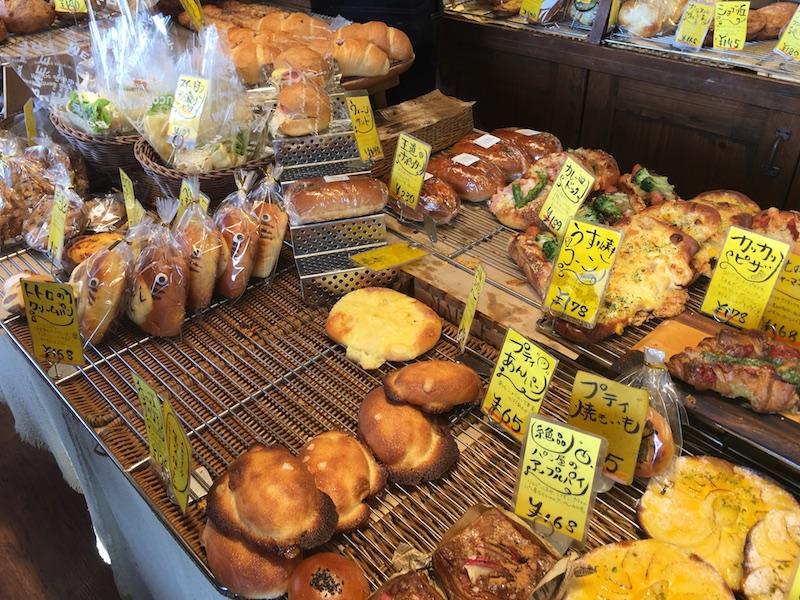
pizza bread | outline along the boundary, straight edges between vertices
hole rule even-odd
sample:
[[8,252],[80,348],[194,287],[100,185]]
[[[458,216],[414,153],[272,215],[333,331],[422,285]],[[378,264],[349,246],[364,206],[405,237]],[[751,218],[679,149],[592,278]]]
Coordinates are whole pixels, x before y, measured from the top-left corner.
[[317,487],[331,498],[335,505],[338,515],[337,531],[348,531],[363,525],[369,517],[370,510],[368,505],[363,503],[366,498],[376,495],[383,489],[386,479],[385,472],[377,463],[371,454],[360,442],[350,435],[339,431],[329,431],[311,438],[300,450],[298,457],[314,477]]
[[627,600],[633,598],[652,598],[660,600],[681,600],[689,598],[708,600],[733,600],[734,596],[719,573],[710,565],[697,556],[675,545],[654,540],[638,540],[614,543],[599,547],[580,558],[570,569],[565,580],[560,600],[594,600],[600,598],[607,600]]
[[389,402],[382,387],[377,387],[370,392],[361,404],[358,415],[358,435],[372,451],[378,461],[385,466],[389,474],[389,479],[401,484],[414,485],[442,477],[458,459],[459,451],[445,420],[424,413],[415,407],[405,404],[396,404]]
[[760,211],[760,207],[752,200],[742,193],[730,190],[715,190],[702,193],[693,199],[693,202],[710,206],[718,211],[721,221],[718,231],[708,242],[702,245],[695,259],[696,263],[704,264],[708,263],[712,272],[725,240],[728,231],[731,226],[750,228],[754,217]]
[[744,577],[742,590],[747,600],[784,600],[788,594],[794,567],[800,557],[800,510],[772,510],[765,515],[763,519],[754,525],[747,536],[745,547]]
[[335,531],[337,519],[336,509],[330,497],[316,488],[314,478],[301,461],[284,448],[276,445],[269,446],[255,445],[232,462],[224,474],[215,481],[208,494],[207,516],[219,532],[229,537],[238,537],[266,552],[279,552],[287,556],[295,555],[299,548],[312,548],[328,541]]
[[422,411],[433,414],[446,412],[459,405],[477,402],[481,396],[482,384],[478,374],[471,368],[461,363],[439,360],[418,361],[386,375],[383,382],[386,394],[391,401],[397,403],[406,403],[419,407]]
[[771,237],[775,238],[792,245],[791,251],[795,253],[800,253],[800,212],[794,211],[782,211],[774,207],[772,207],[757,214],[753,219],[752,228],[755,231]]
[[431,309],[420,301],[388,288],[370,287],[356,290],[345,295],[332,307],[326,322],[326,332],[331,339],[347,347],[347,357],[367,369],[377,369],[386,361],[401,361],[412,360],[434,347],[440,338],[442,325],[440,317]]
[[591,167],[590,172],[595,176],[594,191],[601,191],[608,192],[616,190],[616,186],[620,177],[620,171],[617,163],[614,157],[605,151],[597,149],[578,148],[569,152],[580,159]]
[[745,541],[750,529],[770,511],[776,509],[799,510],[800,506],[792,496],[774,483],[750,470],[717,458],[705,456],[694,457],[682,456],[675,460],[670,470],[651,479],[639,506],[639,521],[647,535],[663,542],[672,543],[698,555],[717,569],[733,591],[742,590]]

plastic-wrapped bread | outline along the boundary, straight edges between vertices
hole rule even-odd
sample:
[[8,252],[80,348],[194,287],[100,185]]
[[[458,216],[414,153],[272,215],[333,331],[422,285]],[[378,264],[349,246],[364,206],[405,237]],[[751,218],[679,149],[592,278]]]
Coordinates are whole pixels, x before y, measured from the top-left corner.
[[271,176],[266,176],[253,194],[253,213],[258,225],[258,238],[255,262],[252,276],[259,278],[266,278],[272,274],[279,258],[288,223],[288,217],[286,213],[277,202],[279,188]]
[[370,177],[348,177],[332,181],[321,178],[302,180],[289,185],[284,197],[284,204],[290,220],[294,224],[307,224],[345,218],[357,217],[380,212],[386,204],[388,197],[388,190],[382,182]]
[[298,81],[288,85],[282,86],[277,98],[277,105],[270,121],[270,130],[275,134],[294,137],[320,133],[329,127],[331,116],[331,100],[327,93],[318,85],[310,81]]
[[188,272],[189,281],[187,301],[187,309],[192,312],[207,308],[212,300],[217,278],[221,276],[229,261],[228,249],[214,223],[198,203],[193,203],[182,214],[174,225],[174,233],[190,268]]
[[130,242],[141,249],[133,270],[131,293],[127,312],[129,319],[150,335],[170,337],[179,335],[185,315],[189,281],[188,263],[179,244],[168,226],[177,211],[178,204],[177,200],[158,199],[157,204],[160,221],[156,222],[149,218],[144,220],[131,231]]
[[[43,251],[47,250],[49,240],[50,222],[53,209],[54,197],[48,196],[41,199],[34,208],[23,224],[23,234],[25,243],[32,249]],[[65,219],[64,238],[65,243],[83,232],[87,223],[87,217],[83,201],[76,193],[65,188],[64,192],[68,199],[69,205],[68,211]]]
[[226,298],[238,298],[244,293],[254,269],[258,242],[258,224],[253,215],[252,205],[246,196],[256,174],[238,171],[236,175],[238,190],[227,197],[220,205],[215,214],[214,221],[226,248],[227,262],[224,269],[217,280],[216,288],[219,294]]
[[320,86],[324,86],[330,74],[330,64],[317,52],[306,46],[298,45],[285,50],[275,57],[273,64],[273,78],[276,71],[280,73],[282,79],[310,81]]
[[131,250],[126,242],[118,242],[110,247],[101,249],[79,264],[74,270],[70,278],[76,297],[79,326],[82,335],[89,343],[99,343],[105,336],[111,325],[119,315],[124,306],[124,300],[128,291],[130,278]]
[[416,207],[412,209],[408,205],[390,195],[390,204],[400,215],[402,219],[419,222],[424,222],[425,216],[430,216],[436,225],[449,224],[457,215],[461,202],[455,190],[447,183],[437,177],[426,174]]

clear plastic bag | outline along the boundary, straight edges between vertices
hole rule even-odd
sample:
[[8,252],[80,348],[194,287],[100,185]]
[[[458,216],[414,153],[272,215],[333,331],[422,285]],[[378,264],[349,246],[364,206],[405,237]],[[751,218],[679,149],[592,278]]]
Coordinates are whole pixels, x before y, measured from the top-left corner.
[[218,207],[215,214],[214,221],[226,247],[228,259],[223,272],[217,280],[217,292],[225,298],[238,298],[244,293],[255,266],[255,260],[258,247],[258,223],[253,215],[253,207],[247,196],[255,178],[255,172],[236,171],[237,191],[229,195]]
[[28,208],[24,199],[13,187],[7,185],[0,179],[0,247],[9,241],[20,236],[22,232],[23,224],[28,216],[29,212]]
[[258,237],[254,268],[251,276],[259,278],[266,278],[272,275],[278,260],[288,225],[288,216],[281,206],[281,193],[280,186],[274,178],[272,172],[268,171],[266,175],[250,195],[253,209],[253,214],[258,224]]
[[85,201],[87,220],[87,225],[86,230],[91,232],[98,233],[112,231],[120,228],[127,222],[127,215],[122,194],[116,193],[111,193],[98,196]]
[[371,177],[360,177],[336,176],[301,180],[291,184],[284,194],[284,207],[293,225],[314,223],[344,218],[357,217],[380,212],[388,200],[388,189],[384,183]]
[[276,107],[270,116],[269,129],[273,136],[298,137],[318,134],[328,129],[332,116],[331,98],[322,86],[301,76],[282,86],[278,94]]
[[130,248],[126,242],[118,242],[110,247],[99,250],[76,267],[69,280],[73,287],[77,303],[79,327],[83,338],[89,343],[100,343],[125,306],[129,285],[132,256]]
[[[44,196],[36,205],[23,224],[23,233],[25,244],[33,250],[46,251],[48,247],[51,217],[54,203],[54,196]],[[64,192],[69,201],[69,209],[65,218],[64,239],[65,243],[83,232],[86,228],[87,220],[84,202],[74,191],[65,188]]]
[[618,23],[620,30],[636,36],[648,38],[660,35],[666,35],[674,33],[680,20],[687,0],[629,0],[621,5],[618,17]]
[[87,168],[83,157],[76,151],[57,144],[52,138],[45,136],[39,136],[33,145],[28,146],[23,152],[22,159],[39,163],[44,169],[44,176],[52,183],[71,187],[79,196],[84,196],[88,193],[89,185]]
[[224,244],[212,218],[206,213],[198,203],[194,201],[179,217],[173,227],[173,231],[189,266],[189,283],[187,303],[187,309],[192,312],[207,308],[212,300],[217,278],[221,276],[230,259],[228,252],[228,246]]
[[529,15],[527,18],[528,22],[535,24],[544,25],[555,23],[559,21],[563,16],[566,10],[567,0],[544,0],[539,9],[537,15]]
[[680,456],[683,447],[682,424],[685,420],[682,395],[677,390],[664,363],[665,355],[663,351],[650,348],[644,350],[644,361],[642,365],[633,369],[621,377],[619,381],[627,385],[647,390],[650,396],[650,405],[639,452],[635,474],[640,477],[652,477],[666,471],[674,459]]
[[132,230],[129,237],[132,246],[140,248],[133,272],[130,298],[127,311],[128,317],[149,335],[171,337],[180,334],[185,315],[189,283],[188,263],[179,244],[169,226],[177,211],[179,200],[161,198],[157,200],[158,219],[147,216]]

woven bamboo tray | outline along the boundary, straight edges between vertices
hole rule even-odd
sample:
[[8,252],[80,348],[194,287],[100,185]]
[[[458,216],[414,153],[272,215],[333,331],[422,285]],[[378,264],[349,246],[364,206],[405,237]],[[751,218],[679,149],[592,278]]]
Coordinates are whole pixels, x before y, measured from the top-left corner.
[[[181,182],[190,175],[165,165],[156,151],[146,140],[140,139],[136,144],[134,149],[136,158],[143,169],[158,185],[164,192],[168,192],[176,198],[179,194]],[[213,171],[199,175],[200,190],[210,198],[212,205],[220,202],[228,195],[237,190],[234,174],[238,169],[251,170],[262,170],[272,160],[268,158],[255,159],[237,167]]]

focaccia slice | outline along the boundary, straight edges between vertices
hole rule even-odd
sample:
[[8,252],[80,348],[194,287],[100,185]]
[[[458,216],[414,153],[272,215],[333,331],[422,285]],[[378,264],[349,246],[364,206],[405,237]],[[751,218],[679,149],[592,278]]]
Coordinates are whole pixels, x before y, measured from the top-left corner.
[[748,600],[783,600],[787,597],[793,573],[793,567],[800,557],[800,510],[772,510],[751,529],[747,537],[745,548],[745,574],[743,584],[743,593]]

